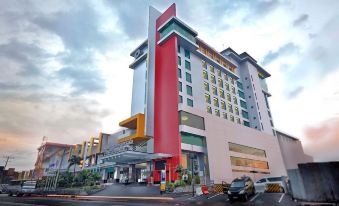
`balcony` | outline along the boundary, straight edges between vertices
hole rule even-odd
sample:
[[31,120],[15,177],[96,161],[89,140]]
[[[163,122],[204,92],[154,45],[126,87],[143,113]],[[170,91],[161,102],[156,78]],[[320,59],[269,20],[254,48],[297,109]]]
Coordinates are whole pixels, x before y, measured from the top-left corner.
[[267,85],[265,79],[258,78],[260,79],[260,81],[261,87],[264,93],[265,93],[269,96],[271,96],[271,94],[269,93]]

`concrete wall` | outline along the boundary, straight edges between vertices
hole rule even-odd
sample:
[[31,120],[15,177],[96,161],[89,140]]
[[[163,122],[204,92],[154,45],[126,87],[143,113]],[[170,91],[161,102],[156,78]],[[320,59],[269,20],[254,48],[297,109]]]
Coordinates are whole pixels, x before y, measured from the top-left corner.
[[[220,183],[223,181],[231,182],[235,178],[244,175],[249,176],[256,180],[265,176],[287,176],[286,171],[281,154],[279,145],[277,140],[274,136],[231,122],[202,111],[188,107],[182,107],[182,109],[188,112],[204,117],[205,121],[205,134],[207,145],[208,157],[210,173],[210,179],[216,183]],[[230,158],[231,155],[244,158],[267,161],[269,165],[269,174],[232,172],[232,169],[240,169],[253,170],[253,168],[232,166]],[[266,158],[238,153],[230,152],[228,144],[230,142],[264,150],[265,150],[267,156]],[[254,169],[257,171],[262,171],[258,169]]]

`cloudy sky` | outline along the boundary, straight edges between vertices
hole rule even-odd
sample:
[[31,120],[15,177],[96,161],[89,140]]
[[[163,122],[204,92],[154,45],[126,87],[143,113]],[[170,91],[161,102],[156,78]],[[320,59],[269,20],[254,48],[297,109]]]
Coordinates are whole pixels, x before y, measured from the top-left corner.
[[[99,131],[112,132],[118,129],[118,122],[129,117],[132,86],[132,71],[127,67],[133,60],[128,54],[146,38],[148,7],[152,5],[162,11],[174,1],[141,1],[137,0],[111,1],[107,0],[69,1],[65,0],[45,1],[27,1],[1,0],[0,8],[0,155],[12,155],[16,158],[8,165],[20,169],[33,168],[38,147],[44,135],[51,141],[73,144],[97,135]],[[276,0],[250,1],[241,0],[233,1],[181,1],[176,2],[178,17],[193,27],[199,33],[199,37],[219,51],[230,46],[239,53],[245,51],[258,60],[272,75],[268,80],[269,91],[273,94],[270,100],[276,127],[301,139],[307,153],[314,156],[317,161],[339,160],[339,18],[339,1],[335,0],[280,1]]]

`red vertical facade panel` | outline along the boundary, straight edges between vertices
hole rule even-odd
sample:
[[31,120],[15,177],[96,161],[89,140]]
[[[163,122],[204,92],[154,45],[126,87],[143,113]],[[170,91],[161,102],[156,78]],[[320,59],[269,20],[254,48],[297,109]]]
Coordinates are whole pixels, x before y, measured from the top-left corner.
[[[173,158],[166,159],[167,174],[167,178],[169,178],[169,171],[171,174],[171,180],[173,181],[177,178],[177,174],[174,172],[177,165],[180,164],[181,150],[181,141],[179,132],[178,101],[178,85],[177,62],[177,37],[174,35],[161,45],[156,44],[155,61],[155,81],[154,114],[154,153],[162,153],[171,154]],[[176,15],[176,7],[174,3],[156,20],[156,30],[171,17]],[[154,179],[158,180],[160,172],[155,170],[153,171]],[[156,42],[160,41],[160,35],[158,31],[156,31]]]

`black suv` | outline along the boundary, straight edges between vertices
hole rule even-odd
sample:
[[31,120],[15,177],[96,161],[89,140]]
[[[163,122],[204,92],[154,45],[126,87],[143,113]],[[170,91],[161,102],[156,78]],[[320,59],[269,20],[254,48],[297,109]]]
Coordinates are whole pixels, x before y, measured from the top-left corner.
[[227,193],[228,193],[229,200],[232,201],[235,199],[239,199],[241,198],[246,201],[247,201],[249,196],[255,194],[255,189],[254,184],[251,178],[246,176],[245,177],[237,178],[233,180],[231,184]]

